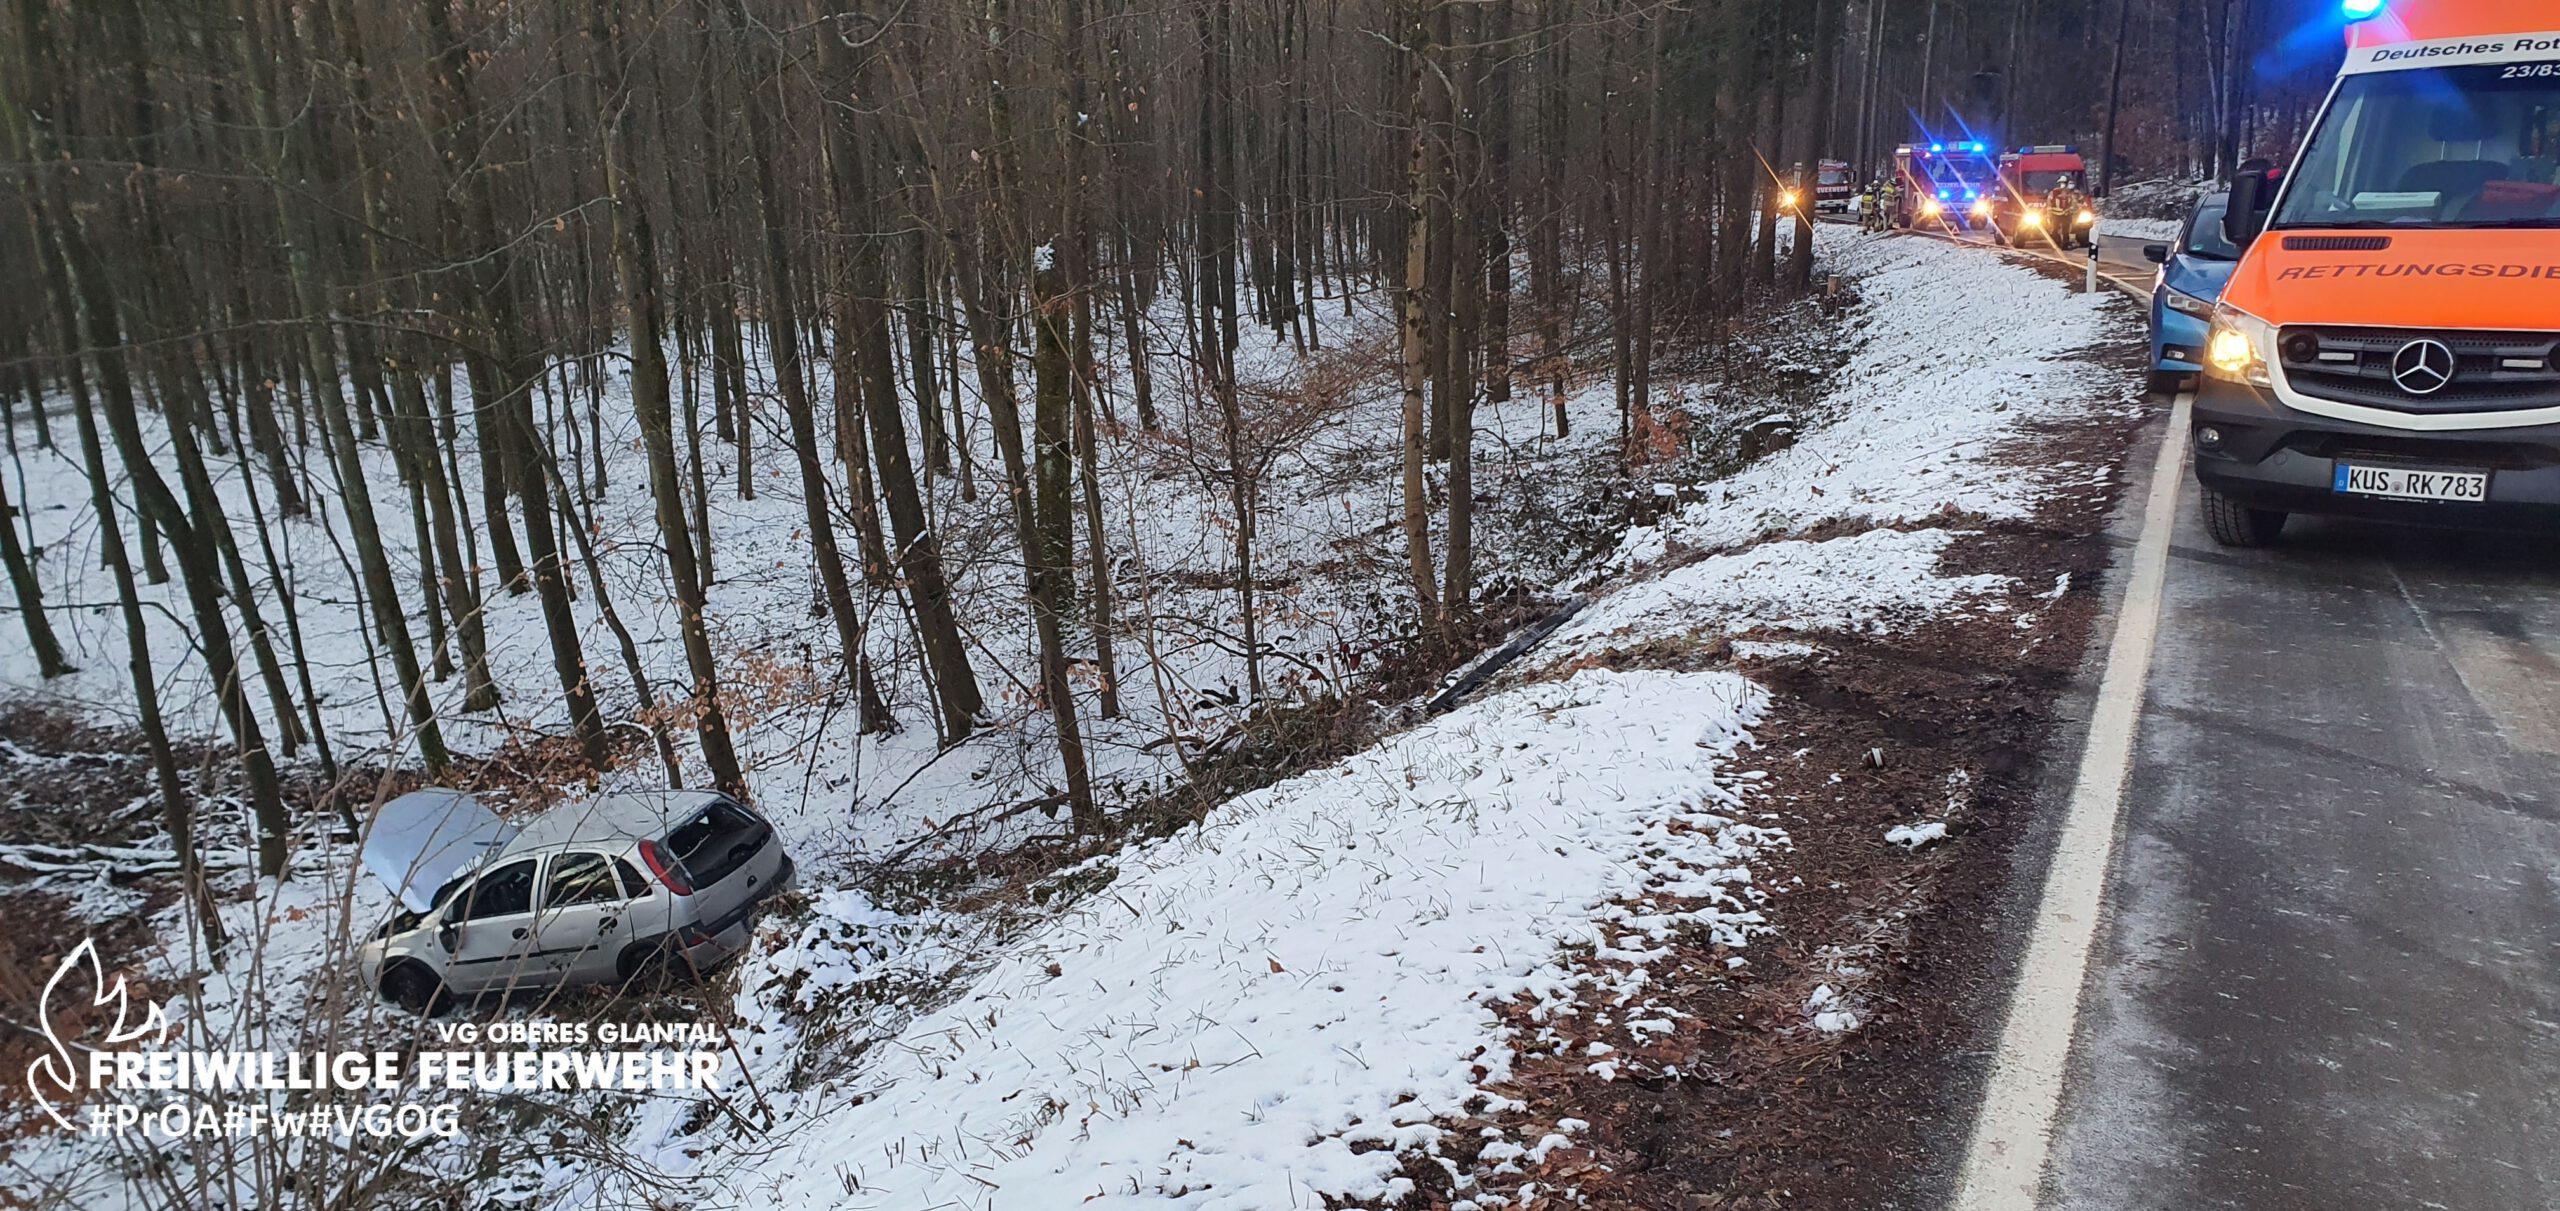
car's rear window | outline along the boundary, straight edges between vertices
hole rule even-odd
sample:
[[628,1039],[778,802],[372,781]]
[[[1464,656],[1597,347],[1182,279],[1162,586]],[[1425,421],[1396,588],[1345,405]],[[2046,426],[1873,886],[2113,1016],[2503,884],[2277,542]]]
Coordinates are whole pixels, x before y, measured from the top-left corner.
[[663,843],[693,877],[698,887],[714,886],[761,848],[768,830],[763,821],[741,807],[727,800],[716,800],[669,832]]

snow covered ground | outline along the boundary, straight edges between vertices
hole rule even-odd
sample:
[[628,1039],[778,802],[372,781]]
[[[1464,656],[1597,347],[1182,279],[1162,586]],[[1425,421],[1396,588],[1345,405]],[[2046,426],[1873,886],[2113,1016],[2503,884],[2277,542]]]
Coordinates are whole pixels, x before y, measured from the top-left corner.
[[[2122,332],[2123,309],[2107,296],[2082,294],[2032,270],[1937,241],[1860,239],[1827,227],[1836,264],[1855,277],[1863,304],[1853,319],[1860,345],[1835,376],[1821,424],[1792,445],[1721,481],[1694,486],[1698,499],[1657,524],[1630,532],[1599,575],[1652,565],[1690,552],[1729,553],[1759,541],[1795,537],[1820,526],[1916,528],[1953,515],[2012,520],[2026,518],[2042,495],[2070,481],[2084,482],[2106,470],[2057,460],[2027,474],[1994,454],[2039,421],[2084,414],[2109,381],[2086,354]],[[1784,561],[1815,572],[1836,572],[1840,592],[1899,591],[1900,564],[1857,563],[1826,568],[1818,559]]]
[[[722,1006],[769,1119],[753,1133],[685,1098],[656,1098],[609,1117],[625,1159],[608,1165],[564,1155],[479,1189],[509,1202],[879,1208],[1113,1206],[1236,1208],[1397,1203],[1459,1122],[1498,1108],[1518,1043],[1495,1010],[1605,1000],[1648,1022],[1644,963],[1674,932],[1702,930],[1737,950],[1765,941],[1764,905],[1791,841],[1752,805],[1752,754],[1787,738],[1756,733],[1771,696],[1742,673],[1597,658],[1739,635],[1769,653],[1817,658],[1824,633],[1886,635],[1949,616],[2023,626],[2042,586],[1940,571],[1940,555],[1987,521],[2028,518],[2045,495],[2086,486],[2106,468],[2014,457],[2037,424],[2115,405],[2087,351],[2126,333],[2123,307],[1973,249],[1823,226],[1826,258],[1856,283],[1855,351],[1793,445],[1718,481],[1675,485],[1688,502],[1556,582],[1592,604],[1475,699],[1338,762],[1220,804],[1198,825],[1058,873],[1040,905],[889,907],[858,887],[856,859],[1039,785],[1014,743],[974,745],[937,764],[929,733],[866,741],[790,695],[800,680],[772,671],[772,706],[741,722],[760,798],[802,860],[808,911],[769,921]],[[1383,384],[1371,384],[1310,436],[1266,526],[1279,562],[1307,570],[1278,625],[1310,680],[1346,675],[1361,638],[1398,607],[1362,599],[1378,570],[1322,571],[1343,538],[1393,522],[1393,481],[1366,460],[1391,422]],[[826,625],[809,619],[793,482],[778,476],[756,502],[719,501],[721,644],[805,669]],[[1141,747],[1165,731],[1215,729],[1217,690],[1241,680],[1232,654],[1200,634],[1160,644],[1156,669],[1122,646],[1132,720],[1102,730],[1105,774],[1134,781],[1165,776],[1165,758]],[[1154,478],[1143,443],[1127,443],[1105,467],[1114,502],[1147,536],[1132,557],[1156,569],[1222,570],[1214,496]],[[379,893],[343,918],[344,854],[317,851],[307,877],[233,904],[238,928],[273,932],[269,987],[310,980],[338,960],[318,933],[330,919],[372,921]],[[362,634],[327,539],[303,535],[308,629],[349,672],[330,706],[345,734],[390,743],[383,709],[362,686]],[[607,541],[615,586],[661,677],[680,669],[634,497],[638,454],[616,438]],[[80,676],[43,687],[14,648],[0,656],[0,685],[108,718],[119,698],[112,613],[66,610]],[[1501,453],[1536,448],[1541,399],[1484,414],[1487,475],[1528,481],[1555,466]],[[56,601],[95,601],[76,508],[37,512]],[[1606,384],[1575,396],[1574,453],[1615,440]],[[538,669],[509,666],[510,719],[557,727]],[[530,600],[496,602],[492,644],[534,652],[539,623]],[[963,576],[970,618],[994,620],[1012,608],[994,561]],[[30,459],[34,500],[81,500],[73,473]],[[1480,1158],[1531,1157],[1568,1142],[1562,1125],[1537,1139],[1496,1141]],[[1536,567],[1532,535],[1496,536],[1488,567]],[[1028,642],[990,620],[988,650],[1019,676]],[[246,984],[209,991],[210,1010],[245,1014],[256,997]],[[1008,726],[1037,739],[1038,714],[1014,694]],[[1855,1030],[1856,1014],[1824,1001],[1824,1031]],[[1250,373],[1283,382],[1288,357],[1270,350]],[[60,1175],[78,1158],[48,1147],[36,1166]],[[104,1168],[83,1189],[103,1202],[116,1181]],[[1576,959],[1613,959],[1604,987]],[[187,699],[182,651],[163,669]],[[1473,1175],[1442,1165],[1461,1198]],[[495,744],[495,722],[459,743]]]
[[2185,224],[2183,219],[2103,217],[2099,224],[2099,232],[2103,237],[2150,242],[2172,242],[2178,237]]
[[[1595,672],[1507,691],[1395,736],[1366,753],[1224,804],[1202,827],[1111,859],[1107,888],[1010,943],[955,1001],[910,1023],[879,1059],[794,1101],[792,1136],[719,1184],[776,1205],[896,1208],[1057,1205],[1312,1206],[1328,1195],[1394,1199],[1405,1154],[1432,1148],[1447,1121],[1485,1110],[1510,1068],[1493,1004],[1571,997],[1574,980],[1556,961],[1570,947],[1624,952],[1636,959],[1675,929],[1705,927],[1741,946],[1757,930],[1750,862],[1785,836],[1739,819],[1741,798],[1721,777],[1766,696],[1735,673]],[[1709,901],[1693,913],[1632,918],[1614,904],[1664,888]],[[810,956],[785,950],[745,973],[746,987],[786,976]]]

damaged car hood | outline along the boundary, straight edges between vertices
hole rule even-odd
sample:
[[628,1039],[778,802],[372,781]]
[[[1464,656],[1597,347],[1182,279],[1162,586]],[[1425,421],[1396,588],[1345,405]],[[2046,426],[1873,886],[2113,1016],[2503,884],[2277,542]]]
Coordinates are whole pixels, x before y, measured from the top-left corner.
[[519,831],[467,793],[439,787],[410,792],[385,803],[375,816],[358,853],[363,867],[386,885],[409,910],[423,913],[432,907],[433,893],[507,844]]

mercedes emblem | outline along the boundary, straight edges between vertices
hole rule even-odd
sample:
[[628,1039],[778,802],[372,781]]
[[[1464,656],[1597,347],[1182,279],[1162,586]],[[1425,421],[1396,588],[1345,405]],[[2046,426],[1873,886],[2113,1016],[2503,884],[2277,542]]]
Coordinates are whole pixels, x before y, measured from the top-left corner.
[[2447,345],[2435,339],[2421,338],[2404,343],[2392,356],[2391,367],[2393,380],[2407,393],[2413,395],[2428,395],[2440,390],[2452,380],[2456,364],[2455,356]]

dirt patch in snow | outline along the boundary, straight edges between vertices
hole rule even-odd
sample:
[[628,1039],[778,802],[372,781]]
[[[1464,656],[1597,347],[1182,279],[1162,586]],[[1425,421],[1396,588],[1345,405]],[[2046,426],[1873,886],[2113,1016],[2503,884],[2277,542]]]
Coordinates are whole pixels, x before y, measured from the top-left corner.
[[1638,1000],[1531,1020],[1524,1006],[1511,1023],[1527,1047],[1511,1093],[1522,1107],[1478,1123],[1486,1152],[1452,1159],[1469,1183],[1533,1207],[1558,1198],[1607,1207],[1934,1206],[1960,1153],[2011,965],[2013,893],[2036,875],[2051,763],[2070,755],[2060,712],[2088,653],[2111,555],[2105,535],[2144,416],[2127,412],[2033,433],[2005,453],[2010,461],[2073,462],[2092,468],[2086,490],[2049,497],[2031,521],[1994,523],[1948,548],[1939,574],[1999,573],[2014,579],[2002,615],[1939,620],[1897,637],[1794,633],[1778,644],[1745,639],[1677,652],[1618,653],[1617,663],[1734,662],[1773,694],[1772,711],[1756,729],[1764,777],[1745,799],[1795,842],[1758,872],[1774,934],[1738,950],[1693,937],[1650,968],[1653,981]]

